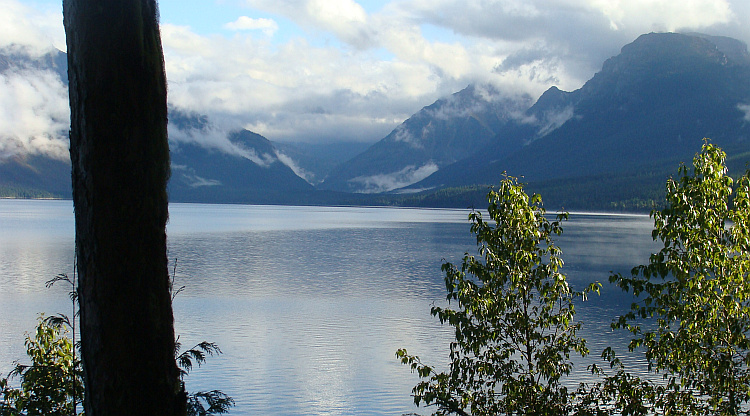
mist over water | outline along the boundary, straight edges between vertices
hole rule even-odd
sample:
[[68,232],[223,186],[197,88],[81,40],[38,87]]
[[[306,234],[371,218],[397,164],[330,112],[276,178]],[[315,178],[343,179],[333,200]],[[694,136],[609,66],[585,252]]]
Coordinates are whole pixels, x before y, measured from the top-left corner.
[[[186,286],[174,301],[176,333],[185,348],[204,340],[218,343],[224,354],[193,370],[187,380],[189,391],[219,389],[235,398],[237,405],[230,414],[305,415],[398,415],[415,411],[410,394],[418,379],[393,356],[397,348],[406,348],[429,364],[447,363],[450,332],[429,315],[430,305],[444,303],[445,291],[440,266],[444,260],[458,263],[465,252],[476,254],[476,239],[469,233],[468,211],[377,208],[308,207],[172,204],[168,229],[169,259],[175,267],[176,286]],[[72,313],[65,286],[46,289],[43,283],[59,273],[73,273],[73,204],[69,201],[34,201],[0,200],[0,315],[0,372],[8,373],[14,360],[25,361],[23,333],[33,330],[38,313]],[[631,300],[606,282],[610,271],[627,273],[633,266],[646,262],[649,253],[656,248],[650,237],[651,221],[648,217],[572,214],[557,245],[562,248],[566,274],[575,288],[594,280],[604,283],[602,295],[576,307],[592,354],[578,363],[571,383],[587,380],[586,365],[598,361],[599,352],[609,344],[624,352],[628,334],[610,332],[609,323],[618,314],[627,310]],[[641,361],[636,354],[632,360],[637,367]]]

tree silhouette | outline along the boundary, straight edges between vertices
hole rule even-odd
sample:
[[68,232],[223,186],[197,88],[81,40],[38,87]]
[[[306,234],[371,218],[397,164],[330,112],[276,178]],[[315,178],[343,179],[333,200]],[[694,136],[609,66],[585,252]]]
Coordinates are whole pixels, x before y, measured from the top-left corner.
[[76,229],[76,245],[80,283],[79,290],[82,354],[85,377],[85,410],[88,415],[185,415],[186,397],[179,380],[179,372],[174,359],[175,343],[167,264],[165,228],[168,214],[166,184],[169,174],[169,153],[167,135],[166,81],[158,22],[158,10],[154,0],[112,0],[105,3],[92,0],[63,0],[63,8],[68,54],[71,118],[70,144]]

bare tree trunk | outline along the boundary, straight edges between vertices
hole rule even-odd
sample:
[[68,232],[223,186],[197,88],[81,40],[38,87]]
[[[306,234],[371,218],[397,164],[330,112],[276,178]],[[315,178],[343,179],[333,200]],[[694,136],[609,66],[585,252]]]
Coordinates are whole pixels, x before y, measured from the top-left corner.
[[165,227],[168,215],[166,185],[169,174],[169,153],[167,137],[166,81],[158,22],[158,12],[155,0],[63,0],[64,21],[67,39],[70,89],[71,125],[70,140],[78,258],[82,351],[85,375],[85,411],[89,416],[144,415],[186,415],[186,398],[174,358],[174,333],[167,264]]

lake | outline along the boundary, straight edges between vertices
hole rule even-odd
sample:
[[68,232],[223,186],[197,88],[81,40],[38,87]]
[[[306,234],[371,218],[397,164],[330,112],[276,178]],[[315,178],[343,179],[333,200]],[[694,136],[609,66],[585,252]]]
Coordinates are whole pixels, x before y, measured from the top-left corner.
[[[230,414],[297,415],[396,415],[414,412],[429,414],[429,410],[414,407],[410,393],[418,378],[396,360],[395,351],[402,347],[431,364],[446,363],[451,332],[428,314],[432,303],[444,304],[445,290],[440,266],[445,259],[458,264],[465,252],[476,254],[476,239],[469,233],[468,210],[171,204],[168,237],[170,268],[174,267],[177,286],[186,286],[174,301],[175,327],[181,343],[187,347],[204,340],[217,343],[224,353],[192,371],[187,380],[188,391],[220,389],[237,401]],[[24,333],[33,330],[38,314],[73,313],[64,285],[45,288],[45,282],[59,273],[73,273],[74,231],[72,201],[0,200],[0,372],[6,375],[15,359],[25,363]],[[649,237],[653,222],[645,215],[572,214],[564,226],[564,235],[557,239],[565,261],[564,273],[575,288],[595,280],[604,283],[602,295],[576,307],[593,354],[579,361],[572,382],[587,379],[586,365],[594,362],[605,345],[624,351],[628,335],[608,329],[612,319],[627,309],[632,299],[607,283],[610,270],[626,273],[634,266],[646,262],[650,253],[659,248]],[[637,354],[631,357],[632,366],[644,365]]]

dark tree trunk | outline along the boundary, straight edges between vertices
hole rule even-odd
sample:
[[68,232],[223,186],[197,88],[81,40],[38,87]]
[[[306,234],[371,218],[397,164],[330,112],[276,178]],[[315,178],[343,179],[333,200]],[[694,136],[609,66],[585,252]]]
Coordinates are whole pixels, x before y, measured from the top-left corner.
[[186,403],[174,357],[174,334],[166,250],[166,223],[168,214],[166,184],[169,174],[169,153],[167,135],[166,81],[155,0],[62,0],[68,52],[71,118],[70,145],[76,225],[76,246],[78,258],[82,351],[85,375],[85,411],[90,416],[145,415],[185,415]]

